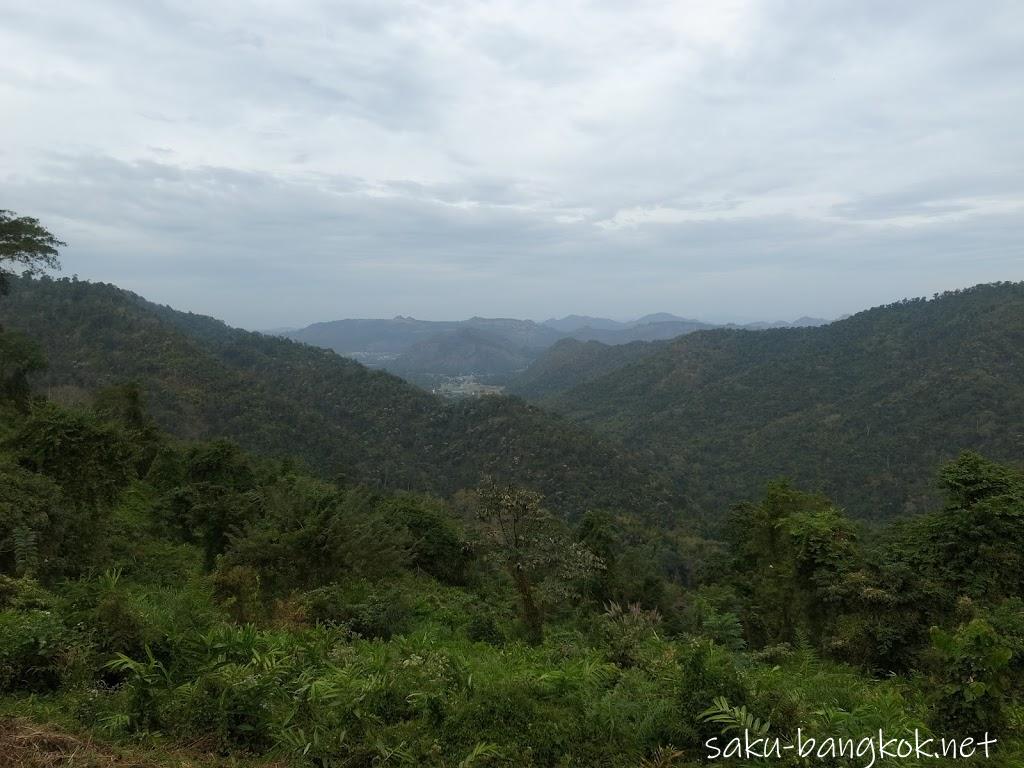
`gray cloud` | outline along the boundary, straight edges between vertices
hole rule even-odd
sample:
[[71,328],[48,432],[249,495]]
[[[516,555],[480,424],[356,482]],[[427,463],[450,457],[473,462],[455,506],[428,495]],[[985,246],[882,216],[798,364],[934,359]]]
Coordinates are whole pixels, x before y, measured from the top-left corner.
[[1024,114],[1024,6],[1010,1],[971,7],[959,2],[721,3],[473,2],[130,3],[107,0],[80,6],[46,0],[33,5],[1,0],[0,46],[10,52],[0,63],[0,205],[44,218],[67,242],[66,271],[125,285],[151,298],[255,328],[350,316],[498,314],[539,317],[574,311],[623,315],[662,309],[723,320],[834,315],[895,298],[997,279],[1024,279],[1024,142],[1018,129]]

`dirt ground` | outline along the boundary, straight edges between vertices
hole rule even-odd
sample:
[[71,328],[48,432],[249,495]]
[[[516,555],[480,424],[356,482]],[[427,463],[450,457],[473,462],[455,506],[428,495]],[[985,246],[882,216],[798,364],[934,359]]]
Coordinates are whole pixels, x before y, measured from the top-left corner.
[[[158,757],[97,742],[88,737],[72,735],[50,726],[37,724],[22,718],[0,717],[0,768],[218,768],[232,766],[236,768],[253,764],[204,756],[180,755],[161,752]],[[265,768],[284,768],[265,763]]]

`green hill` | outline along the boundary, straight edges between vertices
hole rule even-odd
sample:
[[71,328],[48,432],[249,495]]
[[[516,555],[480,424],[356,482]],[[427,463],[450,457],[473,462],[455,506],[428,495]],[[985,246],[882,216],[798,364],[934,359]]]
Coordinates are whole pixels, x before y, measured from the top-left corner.
[[[750,331],[724,329],[694,333],[661,345],[639,359],[542,401],[581,423],[669,457],[676,477],[685,482],[705,510],[751,496],[765,480],[781,473],[825,492],[859,516],[879,518],[923,510],[937,498],[927,469],[971,448],[1005,460],[1020,461],[1024,452],[1024,283],[1000,283],[879,307],[822,327]],[[617,348],[594,349],[587,366],[618,365]]]
[[68,280],[18,280],[0,308],[0,325],[28,334],[42,345],[50,368],[33,381],[57,401],[80,401],[102,386],[137,381],[158,424],[173,434],[188,438],[229,437],[248,449],[267,455],[295,457],[327,476],[343,476],[384,487],[427,490],[446,495],[476,484],[484,473],[515,480],[545,492],[551,506],[571,515],[590,507],[617,507],[670,517],[680,504],[648,457],[639,457],[558,417],[514,399],[494,397],[447,403],[389,374],[369,369],[334,353],[287,340],[234,329],[217,320],[158,306],[115,286]]
[[533,351],[518,346],[499,335],[469,327],[462,327],[455,330],[440,334],[418,343],[395,359],[385,363],[383,367],[399,376],[418,383],[417,377],[470,375],[507,376],[527,367],[536,355]]
[[564,339],[543,352],[528,368],[512,378],[507,387],[507,392],[532,400],[537,400],[555,395],[586,382],[591,381],[648,355],[660,348],[661,343],[637,341],[618,345],[610,345],[597,341],[581,341],[574,339]]

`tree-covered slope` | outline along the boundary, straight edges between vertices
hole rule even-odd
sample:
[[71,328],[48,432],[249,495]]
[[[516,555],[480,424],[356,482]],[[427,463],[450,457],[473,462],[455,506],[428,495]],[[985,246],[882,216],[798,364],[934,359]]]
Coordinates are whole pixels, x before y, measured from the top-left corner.
[[436,374],[449,376],[468,375],[507,375],[526,368],[536,354],[496,334],[470,327],[463,327],[456,330],[439,334],[417,344],[393,360],[386,362],[384,366],[387,370],[411,380],[420,374]]
[[717,330],[691,334],[670,342],[652,354],[549,399],[546,403],[584,424],[669,456],[676,474],[708,509],[749,495],[768,477],[784,474],[822,490],[860,516],[879,517],[919,511],[936,497],[927,470],[964,449],[981,450],[1001,459],[1019,462],[1024,454],[1024,283],[1001,283],[878,307],[824,327],[759,331]]
[[537,400],[555,395],[586,382],[591,381],[653,353],[662,345],[657,342],[636,341],[626,344],[610,345],[597,341],[581,341],[574,339],[564,339],[543,352],[528,368],[512,378],[507,387],[507,391],[530,400]]
[[286,340],[238,330],[210,318],[159,307],[114,286],[77,281],[20,279],[0,307],[0,324],[26,333],[41,344],[50,368],[34,381],[60,401],[81,398],[101,387],[127,381],[137,381],[158,424],[176,435],[195,438],[226,436],[261,454],[296,457],[327,475],[342,475],[392,488],[413,488],[447,494],[476,484],[484,473],[509,478],[544,491],[552,507],[571,514],[589,507],[616,507],[669,515],[675,499],[647,457],[639,457],[560,418],[511,398],[492,398],[446,403],[391,375],[373,371],[330,352]]

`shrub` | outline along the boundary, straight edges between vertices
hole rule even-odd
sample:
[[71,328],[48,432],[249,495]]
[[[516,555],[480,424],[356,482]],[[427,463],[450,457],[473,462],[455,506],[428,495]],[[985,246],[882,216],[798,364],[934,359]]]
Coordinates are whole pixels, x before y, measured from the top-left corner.
[[365,638],[389,639],[393,636],[408,631],[411,624],[412,614],[407,597],[397,589],[371,586],[365,582],[358,582],[351,586],[331,585],[305,593],[304,602],[308,618],[315,622],[345,626],[353,632]]
[[42,587],[33,579],[25,577],[18,579],[7,576],[0,575],[0,610],[10,609],[18,611],[41,610],[52,610],[56,603],[56,597],[51,593]]
[[6,610],[0,612],[0,691],[23,690],[42,691],[56,689],[69,672],[69,662],[76,658],[73,648],[78,641],[55,613],[47,611],[31,611],[23,612]]
[[94,630],[96,643],[99,649],[107,654],[122,653],[138,657],[155,637],[155,633],[138,609],[126,594],[120,591],[111,591],[102,595],[88,618],[89,626]]
[[646,610],[636,603],[631,604],[624,608],[616,602],[609,602],[602,618],[603,634],[609,648],[609,659],[621,667],[630,667],[639,664],[642,649],[645,643],[655,637],[656,628],[660,622],[660,616],[656,610]]
[[506,639],[494,616],[482,609],[473,614],[466,627],[466,637],[473,642],[482,642],[494,645],[502,645]]
[[409,552],[410,564],[446,584],[453,585],[464,584],[467,577],[467,570],[472,557],[467,543],[463,541],[451,520],[429,500],[410,496],[401,497],[381,505],[381,511],[386,518],[404,526],[409,534]]
[[[680,674],[678,700],[681,716],[686,723],[697,723],[701,715],[716,698],[723,697],[732,702],[743,702],[746,698],[746,689],[735,666],[735,657],[724,649],[706,641],[698,641],[685,648],[680,663]],[[700,727],[700,736],[704,738],[714,735],[718,732],[705,723]]]
[[227,610],[234,620],[239,623],[247,623],[255,621],[261,612],[261,582],[259,574],[254,568],[242,565],[234,565],[216,569],[212,576],[215,597],[218,603]]
[[1011,680],[1011,665],[1013,651],[1004,638],[985,620],[976,619],[952,632],[947,632],[937,628],[931,629],[933,673],[931,677],[935,705],[934,717],[936,726],[961,730],[970,734],[997,730],[1005,723],[1008,694]]

